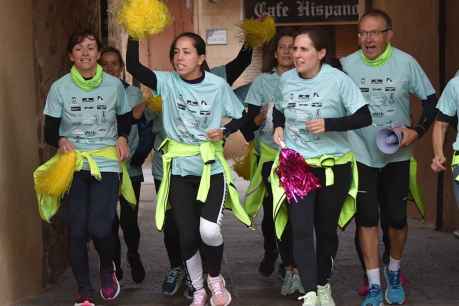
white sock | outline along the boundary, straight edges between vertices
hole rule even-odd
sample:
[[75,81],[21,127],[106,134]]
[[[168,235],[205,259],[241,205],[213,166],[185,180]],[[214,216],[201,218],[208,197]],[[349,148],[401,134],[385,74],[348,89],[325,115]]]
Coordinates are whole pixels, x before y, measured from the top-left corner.
[[193,288],[197,290],[202,289],[204,286],[203,273],[201,257],[199,252],[198,250],[190,259],[186,260],[186,267],[192,283]]
[[400,260],[397,260],[391,257],[390,258],[389,266],[388,267],[389,271],[399,271],[400,269]]
[[376,269],[372,269],[366,270],[366,274],[368,279],[369,286],[373,285],[377,285],[381,286],[380,276],[380,272],[379,268],[374,268]]

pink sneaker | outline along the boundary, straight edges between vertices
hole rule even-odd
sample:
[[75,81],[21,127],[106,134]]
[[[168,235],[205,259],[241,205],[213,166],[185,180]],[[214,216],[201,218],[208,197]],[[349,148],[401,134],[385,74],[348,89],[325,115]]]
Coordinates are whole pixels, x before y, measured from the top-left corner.
[[364,281],[362,285],[357,289],[358,295],[363,297],[367,296],[369,289],[368,279],[366,278],[364,278]]
[[207,280],[208,286],[212,294],[210,300],[211,306],[226,306],[230,304],[231,302],[231,295],[227,289],[225,287],[225,282],[224,278],[220,275],[216,277],[212,277],[208,276]]
[[118,280],[116,276],[116,268],[114,264],[113,266],[113,270],[109,272],[100,272],[101,287],[100,292],[101,297],[105,300],[112,300],[116,299],[120,292],[120,286]]
[[208,295],[205,289],[206,288],[202,288],[198,290],[195,290],[193,294],[193,298],[192,303],[188,306],[203,306],[207,305]]

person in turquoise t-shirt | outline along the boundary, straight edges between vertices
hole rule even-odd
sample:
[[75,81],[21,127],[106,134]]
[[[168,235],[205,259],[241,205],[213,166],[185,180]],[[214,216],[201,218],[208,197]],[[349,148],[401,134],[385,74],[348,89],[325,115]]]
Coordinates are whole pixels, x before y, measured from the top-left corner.
[[[449,125],[457,124],[457,117],[459,109],[459,76],[457,75],[449,81],[442,93],[437,105],[437,109],[439,110],[438,115],[434,124],[432,138],[434,156],[431,165],[432,170],[436,172],[445,171],[447,162],[445,156],[443,148],[445,141],[445,135]],[[459,181],[458,183],[459,170],[457,157],[459,149],[459,134],[457,134],[456,139],[452,146],[454,152],[453,155],[453,159],[451,163],[453,179],[453,187],[456,203],[459,208]]]
[[[181,258],[179,234],[172,209],[170,209],[166,212],[164,226],[164,243],[170,264],[170,268],[164,278],[161,288],[164,295],[169,296],[175,295],[179,290],[185,280],[184,296],[191,300],[193,290],[190,282],[186,275]],[[144,113],[146,118],[153,121],[152,131],[155,136],[155,142],[154,146],[155,150],[152,160],[152,174],[154,178],[156,191],[157,193],[163,177],[162,156],[161,151],[159,148],[161,144],[166,137],[162,122],[161,113],[151,111],[147,108]],[[245,46],[243,46],[236,57],[227,64],[211,68],[210,72],[225,79],[230,86],[231,86],[247,67],[250,65],[252,56],[252,49]]]
[[[275,91],[275,107],[273,111],[274,131],[273,137],[276,144],[292,149],[300,153],[311,167],[311,172],[319,179],[321,187],[311,192],[302,199],[281,204],[286,208],[287,214],[275,215],[276,229],[281,216],[288,217],[292,234],[294,259],[299,271],[302,283],[306,294],[300,297],[303,301],[303,306],[335,306],[331,291],[330,280],[338,246],[337,228],[343,205],[352,205],[355,199],[356,179],[354,175],[355,161],[345,131],[371,125],[371,117],[367,104],[358,88],[347,75],[325,63],[326,54],[325,35],[316,30],[304,30],[294,38],[293,57],[295,68],[284,73],[281,77],[279,89]],[[278,198],[279,188],[272,184],[274,198]],[[271,181],[276,178],[276,170],[272,169]],[[275,200],[275,212],[281,210]],[[278,238],[281,233],[277,232]]]
[[[405,300],[405,293],[400,278],[400,263],[407,235],[407,215],[406,200],[409,194],[410,166],[412,143],[426,132],[434,119],[436,102],[435,91],[425,73],[413,57],[391,45],[393,35],[391,18],[384,11],[374,10],[363,15],[359,23],[359,38],[360,50],[342,59],[342,65],[344,70],[360,88],[370,106],[373,122],[373,126],[349,132],[349,138],[358,161],[359,177],[366,177],[360,183],[356,219],[359,237],[370,290],[361,305],[379,305],[383,301],[380,279],[378,245],[378,229],[379,209],[381,213],[381,225],[386,229],[389,242],[385,244],[390,257],[384,270],[387,281],[386,300],[389,304],[402,304]],[[382,128],[395,128],[400,130],[403,135],[398,152],[391,154],[385,154],[379,150],[376,144],[377,133]],[[411,119],[410,95],[415,95],[422,101],[423,113],[418,123],[412,126]]]
[[[256,174],[252,174],[251,182],[247,191],[245,207],[251,214],[255,214],[262,203],[263,209],[262,230],[264,241],[264,256],[259,266],[259,272],[265,276],[270,276],[274,271],[277,258],[279,252],[282,260],[280,271],[283,281],[280,294],[287,295],[293,294],[297,291],[304,294],[299,274],[295,266],[291,249],[289,225],[281,240],[276,239],[273,216],[273,199],[269,176],[278,147],[273,141],[272,134],[273,134],[272,115],[274,104],[274,91],[278,88],[281,75],[294,67],[292,58],[293,36],[287,32],[280,32],[273,43],[271,65],[264,68],[265,72],[257,76],[251,84],[245,100],[248,110],[248,126],[241,131],[248,142],[255,138],[257,155],[259,157]],[[261,192],[257,192],[261,188],[265,189]],[[248,206],[256,208],[251,210]]]
[[[161,229],[164,224],[164,216],[158,213],[165,205],[160,199],[164,199],[171,205],[179,233],[181,253],[194,289],[191,306],[205,306],[209,300],[204,286],[202,260],[205,261],[208,274],[207,283],[211,293],[210,301],[212,305],[230,305],[231,296],[220,273],[223,253],[223,239],[221,231],[222,213],[227,191],[230,196],[234,195],[228,181],[226,160],[222,159],[220,143],[224,136],[237,130],[244,124],[244,108],[224,79],[205,71],[205,43],[199,35],[187,32],[181,34],[174,39],[170,49],[170,60],[174,68],[174,72],[153,71],[140,64],[138,56],[138,41],[128,40],[127,65],[128,71],[138,80],[162,97],[162,120],[167,143],[163,149],[168,153],[163,155],[163,162],[167,167],[163,169],[164,175],[159,192],[156,210],[157,226]],[[234,118],[222,128],[222,117]],[[207,198],[202,200],[201,190],[208,187]],[[241,212],[241,208],[233,203],[233,213]],[[162,197],[162,191],[168,192],[168,198]]]
[[[100,294],[104,300],[113,300],[118,296],[120,289],[113,262],[115,247],[112,227],[116,217],[116,208],[120,184],[120,162],[128,157],[127,137],[130,131],[130,109],[123,86],[119,79],[103,72],[97,61],[100,56],[100,44],[96,36],[90,32],[77,32],[70,37],[67,50],[73,66],[70,72],[53,83],[48,94],[44,111],[45,117],[45,140],[63,153],[75,150],[85,153],[82,171],[75,172],[70,189],[63,202],[62,213],[65,221],[69,226],[70,252],[70,262],[78,287],[78,296],[74,304],[76,306],[94,306],[93,291],[90,281],[87,242],[92,239],[100,258],[100,277],[101,285]],[[95,150],[108,153],[102,155],[112,156],[117,154],[118,160],[107,157],[94,157],[95,165],[87,161]],[[91,174],[98,168],[101,174],[100,180]]]
[[[141,185],[143,178],[142,167],[131,164],[131,159],[136,150],[139,143],[139,132],[137,124],[133,124],[128,138],[129,152],[129,158],[126,162],[128,171],[133,187],[137,203],[134,209],[123,196],[120,196],[120,217],[116,221],[114,225],[114,232],[116,240],[116,254],[114,258],[118,280],[123,279],[123,271],[121,265],[121,244],[119,236],[119,228],[121,224],[123,235],[128,249],[127,254],[127,258],[131,268],[132,279],[137,283],[142,282],[145,277],[145,270],[138,251],[140,240],[140,232],[138,224],[138,216]],[[139,88],[130,85],[120,78],[124,69],[124,62],[118,49],[111,47],[107,47],[102,50],[100,59],[99,61],[104,71],[120,79],[124,86],[129,104],[131,109],[143,101],[143,95]]]

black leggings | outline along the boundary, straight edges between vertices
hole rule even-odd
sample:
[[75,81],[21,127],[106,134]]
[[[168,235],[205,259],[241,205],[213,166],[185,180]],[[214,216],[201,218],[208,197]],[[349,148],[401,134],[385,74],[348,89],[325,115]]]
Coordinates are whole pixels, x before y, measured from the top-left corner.
[[[179,234],[176,222],[173,213],[172,209],[166,210],[165,219],[163,232],[164,234],[163,238],[170,264],[171,269],[178,267],[182,265],[182,259],[180,247],[180,241]],[[156,193],[158,193],[161,182],[162,181],[154,179],[155,185]]]
[[138,224],[138,216],[140,201],[139,203],[142,178],[140,177],[131,177],[131,180],[137,203],[134,209],[123,196],[120,196],[120,217],[115,219],[114,226],[113,226],[115,241],[115,261],[118,265],[121,260],[121,244],[119,236],[119,227],[121,226],[123,233],[124,240],[126,244],[128,251],[127,250],[128,255],[138,255],[138,251],[140,239],[140,232]]
[[170,184],[169,199],[178,229],[181,253],[192,282],[195,289],[203,288],[201,284],[197,285],[198,280],[197,277],[202,277],[202,267],[200,253],[205,260],[207,271],[210,276],[214,277],[220,274],[223,255],[223,240],[220,226],[223,216],[223,207],[226,194],[226,188],[223,174],[211,175],[210,183],[210,187],[206,203],[202,203],[196,200],[196,197],[200,182],[201,177],[195,176],[178,176],[172,175]]
[[[318,177],[321,183],[322,187],[315,191],[311,192],[304,198],[299,201],[286,204],[288,208],[288,212],[293,238],[293,253],[296,264],[299,270],[301,279],[306,292],[315,291],[318,285],[324,286],[328,282],[331,275],[338,247],[337,225],[343,202],[347,196],[350,186],[352,177],[351,166],[349,163],[344,165],[338,165],[333,167],[334,177],[334,184],[327,187],[325,185],[325,171],[321,168],[312,168],[312,172]],[[314,245],[314,230],[316,235],[316,245]]]
[[78,285],[80,294],[92,294],[92,287],[90,281],[87,242],[92,239],[100,258],[100,272],[109,272],[113,271],[113,260],[115,249],[115,245],[113,231],[113,223],[115,219],[119,188],[119,174],[110,172],[101,172],[102,179],[99,181],[92,177],[89,171],[75,172],[70,190],[64,201],[63,210],[63,218],[69,227],[70,233],[70,258],[72,270]]
[[291,234],[290,225],[288,224],[281,240],[277,240],[276,237],[273,216],[273,201],[272,190],[269,178],[273,162],[267,162],[263,164],[262,171],[262,177],[266,190],[267,195],[263,200],[263,209],[262,230],[264,241],[264,250],[266,255],[276,258],[279,251],[283,266],[290,266],[294,265],[291,241]]

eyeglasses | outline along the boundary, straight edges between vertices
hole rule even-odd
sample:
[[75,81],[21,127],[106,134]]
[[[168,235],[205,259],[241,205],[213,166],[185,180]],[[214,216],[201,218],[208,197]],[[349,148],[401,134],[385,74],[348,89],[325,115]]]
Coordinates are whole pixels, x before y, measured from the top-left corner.
[[359,31],[358,33],[358,37],[360,38],[375,37],[379,36],[388,31],[392,29],[388,28],[383,30],[377,31],[378,30],[372,31]]

